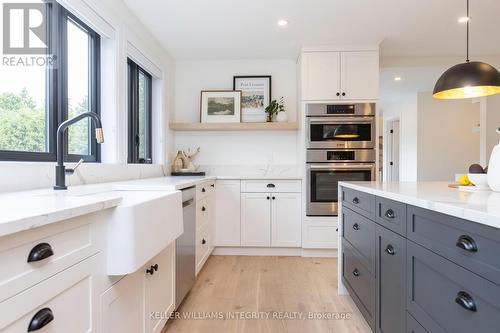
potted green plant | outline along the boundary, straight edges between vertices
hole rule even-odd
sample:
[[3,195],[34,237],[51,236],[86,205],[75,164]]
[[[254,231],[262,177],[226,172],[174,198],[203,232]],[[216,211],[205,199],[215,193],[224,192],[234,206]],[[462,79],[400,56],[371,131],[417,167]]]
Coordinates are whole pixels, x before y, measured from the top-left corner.
[[276,100],[272,100],[270,104],[265,108],[265,111],[267,115],[267,122],[271,122],[273,121],[273,117],[280,112],[284,112],[285,111],[284,106],[283,97],[281,97],[279,102]]

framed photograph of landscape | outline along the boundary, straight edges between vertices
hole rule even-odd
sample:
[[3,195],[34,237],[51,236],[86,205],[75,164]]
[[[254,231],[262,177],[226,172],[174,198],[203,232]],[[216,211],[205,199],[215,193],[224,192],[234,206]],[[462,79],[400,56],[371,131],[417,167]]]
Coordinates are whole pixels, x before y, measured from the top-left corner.
[[233,90],[241,90],[242,94],[242,122],[266,122],[266,117],[265,108],[271,103],[271,76],[233,76]]
[[205,91],[201,91],[200,112],[201,113],[200,118],[202,123],[239,123],[241,119],[241,91],[223,90],[209,90]]

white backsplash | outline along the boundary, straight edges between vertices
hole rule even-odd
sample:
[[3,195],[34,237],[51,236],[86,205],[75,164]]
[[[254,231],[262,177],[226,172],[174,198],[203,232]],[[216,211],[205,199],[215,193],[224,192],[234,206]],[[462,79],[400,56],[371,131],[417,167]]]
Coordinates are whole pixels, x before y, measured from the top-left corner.
[[[159,164],[148,165],[144,164],[117,164],[83,163],[77,170],[74,175],[67,176],[67,185],[69,186],[125,180],[129,180],[164,176],[169,173],[169,169]],[[49,188],[53,186],[55,181],[55,163],[0,162],[0,192],[7,192],[43,188]],[[66,163],[67,167],[72,167],[76,163]]]

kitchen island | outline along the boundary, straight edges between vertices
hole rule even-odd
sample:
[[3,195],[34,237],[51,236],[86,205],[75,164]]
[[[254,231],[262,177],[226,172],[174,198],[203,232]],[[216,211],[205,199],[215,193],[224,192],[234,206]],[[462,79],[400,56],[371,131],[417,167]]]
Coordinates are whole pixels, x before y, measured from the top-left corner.
[[500,327],[500,262],[497,257],[500,252],[500,193],[486,191],[466,192],[449,188],[445,182],[384,183],[370,182],[341,182],[339,192],[339,229],[339,293],[349,293],[374,332],[394,333],[405,332],[494,332]]

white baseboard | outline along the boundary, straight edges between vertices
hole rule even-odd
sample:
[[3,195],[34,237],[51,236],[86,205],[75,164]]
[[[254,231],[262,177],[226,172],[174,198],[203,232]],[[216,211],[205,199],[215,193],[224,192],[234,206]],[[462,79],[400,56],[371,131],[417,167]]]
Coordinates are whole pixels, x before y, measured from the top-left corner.
[[339,252],[335,249],[313,249],[291,248],[268,248],[246,247],[216,247],[211,255],[226,255],[249,256],[290,256],[313,257],[337,257]]
[[338,256],[338,250],[336,249],[302,249],[302,257],[318,257],[337,258]]

